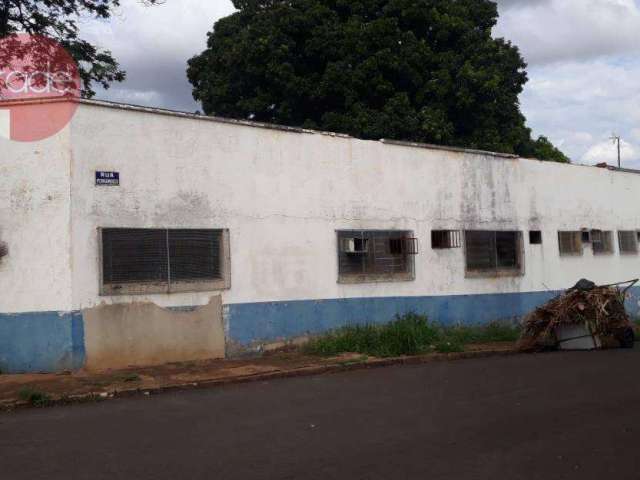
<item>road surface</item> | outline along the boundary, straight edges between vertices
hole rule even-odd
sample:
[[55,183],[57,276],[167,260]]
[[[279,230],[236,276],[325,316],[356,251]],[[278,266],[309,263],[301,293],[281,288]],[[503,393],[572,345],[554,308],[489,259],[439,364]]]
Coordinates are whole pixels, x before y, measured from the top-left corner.
[[38,479],[243,479],[510,479],[640,479],[640,350],[579,353],[561,353],[469,360],[413,366],[402,366],[313,377],[282,380],[111,401],[104,403],[0,414],[0,476],[1,480]]

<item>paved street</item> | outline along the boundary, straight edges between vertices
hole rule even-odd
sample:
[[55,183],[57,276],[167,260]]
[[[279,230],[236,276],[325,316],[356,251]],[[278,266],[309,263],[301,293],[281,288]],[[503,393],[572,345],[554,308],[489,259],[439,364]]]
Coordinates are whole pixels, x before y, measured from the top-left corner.
[[0,476],[3,480],[34,479],[334,479],[568,479],[640,479],[640,377],[637,370],[640,358],[639,351],[611,351],[594,353],[564,353],[470,360],[414,366],[404,366],[323,376],[292,379],[113,401],[101,404],[26,411],[0,415]]

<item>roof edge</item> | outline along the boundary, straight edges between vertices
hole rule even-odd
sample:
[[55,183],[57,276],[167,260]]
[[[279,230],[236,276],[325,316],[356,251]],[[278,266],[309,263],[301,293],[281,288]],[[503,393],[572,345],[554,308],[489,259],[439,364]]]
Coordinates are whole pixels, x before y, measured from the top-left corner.
[[[357,138],[347,134],[294,127],[269,123],[257,122],[246,120],[231,119],[222,117],[202,115],[154,107],[150,107],[99,100],[85,99],[80,99],[80,103],[97,106],[150,113],[222,123],[236,125],[277,130],[293,133],[315,134],[350,139],[357,139]],[[385,144],[427,149],[496,157],[500,158],[515,159],[519,158],[518,155],[457,147],[438,145],[415,142],[384,139],[370,141],[378,141]]]
[[[362,140],[346,134],[324,131],[246,120],[240,120],[221,117],[204,115],[175,110],[122,103],[104,100],[75,98],[76,97],[58,97],[47,97],[19,100],[0,100],[0,107],[7,106],[67,102],[76,102],[81,104],[121,110],[147,113],[234,125],[282,131],[292,133],[323,135],[340,138]],[[379,139],[378,142],[389,145],[468,154],[515,160],[516,159],[539,161],[543,160],[532,158],[527,158],[512,154],[465,148],[416,142],[385,139]],[[640,170],[620,168],[607,165],[603,170],[625,173],[640,174]],[[569,163],[570,166],[584,166],[579,164]]]
[[423,143],[418,142],[402,141],[386,139],[381,139],[380,142],[390,145],[410,147],[413,148],[423,148],[433,150],[448,151],[453,152],[496,157],[510,159],[517,159],[522,158],[517,155],[497,152],[486,151],[484,150],[472,149],[461,147],[447,146]]

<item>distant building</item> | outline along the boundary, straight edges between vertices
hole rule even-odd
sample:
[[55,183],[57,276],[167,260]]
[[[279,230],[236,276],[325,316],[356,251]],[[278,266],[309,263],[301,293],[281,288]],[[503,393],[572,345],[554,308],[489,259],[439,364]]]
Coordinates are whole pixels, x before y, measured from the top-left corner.
[[[0,240],[6,248],[0,262],[0,370],[7,372],[94,369],[240,355],[263,350],[348,324],[391,321],[395,315],[414,311],[442,323],[481,323],[516,319],[583,277],[604,284],[639,277],[640,175],[633,172],[542,162],[501,154],[386,141],[365,141],[334,134],[219,119],[95,101],[82,101],[71,124],[56,136],[36,144],[0,140]],[[632,315],[639,315],[638,288],[627,302]]]

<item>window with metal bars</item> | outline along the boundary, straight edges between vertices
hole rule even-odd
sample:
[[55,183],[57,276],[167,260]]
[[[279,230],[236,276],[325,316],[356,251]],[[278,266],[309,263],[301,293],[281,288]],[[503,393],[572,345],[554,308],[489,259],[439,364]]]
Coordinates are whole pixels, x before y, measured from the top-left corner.
[[413,257],[418,254],[418,241],[407,231],[339,231],[338,236],[338,243],[339,247],[338,258],[339,282],[344,283],[353,283],[377,281],[413,280],[414,264]]
[[593,230],[591,233],[591,241],[594,254],[599,255],[614,254],[613,239],[613,232],[609,231]]
[[101,232],[102,258],[102,293],[106,295],[125,294],[164,293],[194,291],[204,291],[228,288],[227,254],[225,230],[195,229],[150,229],[104,228]]
[[432,249],[449,249],[460,248],[462,245],[461,232],[457,230],[433,230],[431,233]]
[[579,256],[583,254],[583,242],[584,232],[580,231],[558,231],[559,250],[561,256]]
[[621,254],[638,254],[639,250],[638,245],[638,236],[636,231],[618,231],[619,248]]
[[519,275],[523,274],[523,263],[522,233],[517,231],[465,231],[466,268],[468,276]]

